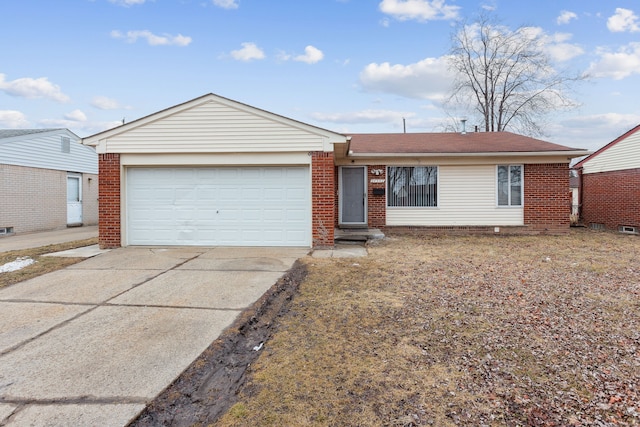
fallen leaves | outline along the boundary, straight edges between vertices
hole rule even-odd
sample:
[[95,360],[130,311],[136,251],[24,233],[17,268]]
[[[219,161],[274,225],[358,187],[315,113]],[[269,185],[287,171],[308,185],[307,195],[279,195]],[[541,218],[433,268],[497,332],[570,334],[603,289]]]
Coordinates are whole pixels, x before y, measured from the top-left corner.
[[282,319],[268,349],[254,366],[252,389],[241,396],[248,413],[240,419],[224,418],[222,425],[294,425],[583,426],[640,426],[640,239],[623,235],[579,230],[567,236],[532,236],[518,237],[397,235],[369,247],[369,257],[358,260],[359,269],[342,260],[315,261],[291,307],[292,315]]

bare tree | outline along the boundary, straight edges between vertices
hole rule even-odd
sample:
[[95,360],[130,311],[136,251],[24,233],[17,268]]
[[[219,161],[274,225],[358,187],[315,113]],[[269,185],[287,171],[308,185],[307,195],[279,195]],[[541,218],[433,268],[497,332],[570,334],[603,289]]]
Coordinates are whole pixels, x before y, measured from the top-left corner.
[[448,104],[474,114],[487,132],[510,130],[534,136],[544,135],[544,118],[549,112],[575,107],[576,103],[568,96],[572,83],[585,79],[584,75],[569,76],[555,70],[544,48],[544,42],[537,31],[530,27],[521,27],[513,31],[504,26],[497,24],[494,18],[486,14],[481,16],[472,24],[461,24],[452,35],[452,46],[449,59],[450,68],[455,74],[455,83]]

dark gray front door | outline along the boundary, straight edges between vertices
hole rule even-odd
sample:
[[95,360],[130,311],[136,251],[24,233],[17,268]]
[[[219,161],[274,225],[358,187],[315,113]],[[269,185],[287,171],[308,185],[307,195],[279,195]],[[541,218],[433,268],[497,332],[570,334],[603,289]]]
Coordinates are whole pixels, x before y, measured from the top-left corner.
[[366,224],[366,190],[365,185],[366,171],[366,167],[342,167],[341,170],[341,224],[348,224],[359,225]]

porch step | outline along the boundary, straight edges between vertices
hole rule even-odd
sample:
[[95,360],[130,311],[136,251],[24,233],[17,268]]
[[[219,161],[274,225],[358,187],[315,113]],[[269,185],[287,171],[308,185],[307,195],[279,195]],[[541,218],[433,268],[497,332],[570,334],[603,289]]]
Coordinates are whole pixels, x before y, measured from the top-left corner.
[[336,229],[334,233],[334,238],[336,243],[360,243],[375,239],[381,239],[385,237],[381,230],[377,229],[371,229],[362,228],[358,229]]

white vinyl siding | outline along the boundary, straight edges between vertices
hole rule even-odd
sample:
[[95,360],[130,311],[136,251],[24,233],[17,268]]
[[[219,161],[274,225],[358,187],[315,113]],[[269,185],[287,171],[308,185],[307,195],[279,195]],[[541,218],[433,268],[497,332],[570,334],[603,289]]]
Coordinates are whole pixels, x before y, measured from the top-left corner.
[[636,132],[625,139],[618,142],[600,153],[584,163],[583,168],[583,173],[585,174],[623,170],[640,168],[640,132]]
[[496,204],[496,165],[456,166],[438,166],[438,208],[386,208],[386,221],[389,226],[517,226],[524,224],[524,214],[522,206],[508,209],[500,208]]
[[213,101],[209,101],[178,111],[159,120],[152,121],[130,129],[126,132],[109,137],[106,141],[106,151],[122,153],[212,153],[283,152],[298,152],[323,151],[327,138],[318,132],[314,133],[302,126],[297,127],[288,122],[273,120],[273,115],[261,114]]
[[307,247],[311,245],[311,214],[309,167],[174,167],[140,168],[126,168],[126,180],[127,244],[132,245],[237,246],[302,246]]
[[[82,145],[77,137],[65,130],[54,130],[49,132],[45,132],[0,139],[0,164],[65,171],[94,174],[98,174],[98,156],[93,148]],[[68,146],[65,147],[65,139],[68,140]],[[68,148],[67,153],[63,148]]]

